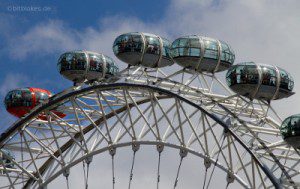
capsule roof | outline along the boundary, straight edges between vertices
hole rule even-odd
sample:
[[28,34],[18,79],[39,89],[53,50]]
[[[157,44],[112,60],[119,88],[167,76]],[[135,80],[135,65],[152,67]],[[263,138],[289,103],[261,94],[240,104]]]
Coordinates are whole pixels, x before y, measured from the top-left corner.
[[170,42],[166,39],[156,35],[147,33],[135,32],[130,33],[122,34],[115,39],[113,46],[113,50],[115,55],[122,61],[132,66],[141,65],[145,67],[157,68],[162,67],[173,65],[173,61],[170,52]]
[[274,66],[262,64],[256,64],[253,62],[245,62],[232,66],[228,71],[226,77],[227,83],[230,88],[237,93],[252,99],[259,99],[272,100],[284,98],[288,97],[294,94],[292,91],[294,86],[294,81],[290,74],[281,68]]
[[300,146],[300,114],[295,114],[297,115],[293,115],[285,119],[280,127],[280,131],[284,140],[289,144],[297,148],[299,148]]
[[66,78],[74,82],[80,83],[86,81],[102,81],[106,79],[115,78],[115,77],[119,70],[118,66],[115,64],[114,60],[107,56],[103,54],[94,52],[81,50],[76,50],[78,51],[73,51],[67,52],[61,55],[59,59],[57,64],[59,72]]
[[212,38],[194,35],[190,35],[188,36],[184,36],[177,39],[172,43],[171,49],[173,60],[180,65],[185,68],[192,69],[201,72],[203,71],[208,72],[217,72],[225,70],[229,68],[233,64],[235,57],[234,52],[228,44],[222,41]]

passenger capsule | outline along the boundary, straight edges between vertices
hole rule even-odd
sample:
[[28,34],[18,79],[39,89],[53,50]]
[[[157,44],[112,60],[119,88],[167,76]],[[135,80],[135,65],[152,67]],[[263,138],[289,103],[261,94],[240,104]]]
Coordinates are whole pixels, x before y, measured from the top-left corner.
[[117,73],[118,73],[119,69],[115,63],[114,60],[107,56],[102,54],[88,51],[84,51],[80,50],[81,51],[77,51],[67,52],[61,55],[59,59],[57,64],[59,72],[62,75],[66,78],[76,83],[81,83],[87,81],[102,81],[106,79],[110,79],[115,81]]
[[[6,108],[7,111],[11,114],[19,118],[30,112],[32,109],[52,96],[51,92],[47,90],[36,88],[31,88],[27,87],[29,88],[21,88],[10,91],[6,96],[4,101]],[[56,114],[59,117],[65,117],[65,114],[62,113],[54,110],[52,112]],[[47,120],[46,115],[40,115],[38,116],[40,119]]]
[[226,78],[228,86],[235,92],[239,94],[247,97],[251,99],[259,99],[272,100],[285,98],[295,94],[292,92],[294,85],[293,79],[289,73],[279,67],[267,65],[260,65],[253,62],[248,62],[235,65],[230,68],[227,73]]
[[113,50],[115,55],[122,61],[132,66],[141,65],[145,67],[158,68],[172,65],[173,61],[170,54],[170,45],[171,45],[169,41],[165,39],[153,34],[134,32],[128,33],[118,36],[115,40],[113,46]]
[[293,115],[285,119],[280,127],[280,131],[283,138],[287,143],[296,148],[299,148],[300,146],[300,114],[295,114],[297,115]]
[[[1,149],[0,154],[0,159],[1,165],[2,167],[2,163],[5,167],[6,168],[10,168],[10,169],[14,168],[14,165],[12,160],[16,160],[15,159],[14,155],[8,150],[6,149]],[[3,169],[2,174],[5,173]]]
[[199,72],[213,72],[211,73],[222,71],[227,69],[234,63],[235,55],[233,51],[230,46],[226,43],[222,41],[215,39],[194,35],[186,36],[176,39],[172,44],[171,49],[173,60],[181,66],[185,68],[195,70]]

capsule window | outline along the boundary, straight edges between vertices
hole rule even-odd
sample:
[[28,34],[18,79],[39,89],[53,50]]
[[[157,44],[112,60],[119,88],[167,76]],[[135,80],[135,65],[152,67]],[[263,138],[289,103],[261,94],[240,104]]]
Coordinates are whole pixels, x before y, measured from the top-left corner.
[[89,67],[90,66],[89,70],[91,71],[102,72],[103,70],[103,63],[102,59],[100,55],[92,54],[88,54],[89,56],[89,65],[90,63]]
[[178,47],[189,47],[189,39],[187,38],[183,38],[179,40],[179,44]]
[[6,96],[8,96],[6,100],[7,104],[7,107],[28,107],[32,106],[32,94],[30,90],[29,89],[27,90],[20,90],[12,91]]
[[235,79],[234,73],[235,75],[235,67],[233,67],[229,70],[228,71],[226,77],[226,81],[228,85],[229,86],[231,86],[235,83],[234,82],[233,80]]
[[190,54],[188,55],[198,57],[200,56],[200,49],[196,48],[190,48],[190,53],[189,51]]
[[288,73],[289,79],[289,81],[288,90],[292,91],[294,87],[294,81],[291,75],[289,74]]
[[114,50],[116,54],[118,54],[124,52],[125,52],[125,48],[126,44],[128,41],[128,37],[126,35],[122,35],[118,37],[115,42],[114,46]]
[[232,58],[232,53],[231,53],[229,48],[228,45],[223,42],[221,44],[222,51],[221,54],[221,61],[230,62],[230,63],[234,62],[232,61],[233,57]]
[[197,48],[200,49],[201,47],[199,38],[190,38],[189,41],[190,45],[189,43],[189,47],[193,48]]
[[12,106],[12,101],[13,91],[11,91],[6,95],[5,100],[5,104],[6,108],[8,108]]
[[143,48],[143,43],[142,38],[140,34],[133,34],[129,35],[122,35],[118,37],[115,41],[113,48],[113,49],[116,55],[117,54],[127,52],[142,52]]
[[182,38],[184,39],[180,39],[179,47],[173,50],[173,55],[174,57],[179,56],[189,56],[200,57],[200,52],[201,54],[199,39],[190,39]]
[[291,118],[287,118],[286,121],[285,119],[281,126],[280,130],[282,135],[285,137],[290,133],[291,133]]
[[282,135],[287,137],[290,136],[296,136],[294,135],[299,136],[300,134],[300,122],[299,117],[293,117],[286,119],[283,123],[281,127],[281,131]]
[[22,98],[22,92],[20,91],[14,91],[12,95],[12,98],[11,101],[12,99],[11,103],[12,101],[12,106],[21,106],[23,105]]
[[237,83],[240,84],[246,83],[247,81],[246,70],[246,66],[238,66],[236,70],[236,78],[235,78]]
[[73,70],[85,70],[86,66],[86,57],[84,53],[64,53],[59,60],[58,68],[60,71]]
[[258,84],[259,76],[257,69],[255,65],[239,65],[234,68],[230,69],[227,74],[227,83],[231,86],[235,84]]
[[36,93],[35,91],[35,96],[37,104],[41,103],[50,97],[48,95],[47,93],[37,91]]
[[28,107],[32,106],[33,101],[32,96],[32,94],[30,90],[23,90],[22,92],[23,106]]
[[277,80],[276,72],[274,68],[270,68],[270,67],[263,66],[261,70],[262,70],[262,85],[276,86]]
[[178,48],[179,46],[180,39],[178,39],[173,42],[171,47],[174,49],[174,48]]
[[106,73],[112,75],[116,75],[116,74],[118,71],[118,67],[117,67],[112,59],[108,57],[104,58],[106,59]]
[[69,66],[70,66],[68,61],[66,60],[67,56],[67,54],[63,54],[59,59],[58,65],[58,69],[61,73],[61,71],[69,70]]
[[204,57],[206,58],[217,59],[218,57],[218,46],[216,41],[204,40],[205,48]]
[[292,117],[291,120],[291,124],[293,128],[298,128],[300,125],[300,121],[298,117]]
[[162,39],[163,44],[162,55],[163,56],[170,59],[171,57],[170,49],[170,45],[169,41],[168,41],[164,39]]
[[85,53],[75,53],[75,57],[73,54],[72,64],[73,70],[85,70],[86,68],[86,57]]
[[280,88],[282,88],[288,90],[289,90],[289,86],[290,80],[289,75],[285,71],[280,69]]
[[150,54],[154,54],[159,55],[160,53],[160,42],[158,38],[156,37],[149,36],[145,36],[146,40],[146,53]]
[[179,56],[189,56],[190,52],[190,50],[187,46],[186,48],[178,48]]

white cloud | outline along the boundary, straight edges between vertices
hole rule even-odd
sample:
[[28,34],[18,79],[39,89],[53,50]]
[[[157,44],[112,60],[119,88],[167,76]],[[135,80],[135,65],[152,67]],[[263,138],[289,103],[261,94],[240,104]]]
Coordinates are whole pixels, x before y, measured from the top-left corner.
[[[214,37],[221,39],[227,42],[232,46],[236,53],[236,62],[245,61],[253,61],[267,64],[276,65],[285,69],[291,73],[295,80],[295,86],[294,91],[300,91],[300,77],[299,73],[300,65],[297,63],[300,57],[299,49],[300,45],[297,40],[300,32],[299,18],[300,14],[299,10],[300,2],[295,0],[286,1],[256,0],[243,1],[223,0],[216,4],[205,3],[205,5],[201,5],[201,1],[186,0],[186,1],[175,0],[169,7],[167,16],[164,21],[166,23],[165,27],[173,36],[180,35],[197,34]],[[300,100],[297,94],[289,98],[274,102],[276,109],[283,117],[300,112],[300,108],[292,104],[299,104]]]
[[25,34],[18,37],[12,39],[9,46],[10,50],[10,54],[12,58],[23,59],[35,53],[38,56],[47,54],[51,54],[54,52],[59,51],[63,49],[72,49],[76,48],[78,44],[77,44],[75,39],[78,38],[77,32],[71,29],[65,27],[64,23],[60,21],[50,21],[46,23],[39,24],[28,30]]
[[29,83],[29,78],[26,76],[22,74],[16,73],[7,73],[3,80],[0,84],[0,94],[3,98],[7,93],[7,92],[11,90],[16,88],[23,87]]

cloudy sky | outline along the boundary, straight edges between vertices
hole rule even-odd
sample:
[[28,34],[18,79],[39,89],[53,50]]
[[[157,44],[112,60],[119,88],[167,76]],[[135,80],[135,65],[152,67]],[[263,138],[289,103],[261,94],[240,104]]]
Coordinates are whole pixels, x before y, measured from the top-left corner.
[[[202,0],[153,0],[149,1],[137,0],[117,0],[111,1],[103,0],[81,1],[41,0],[37,1],[25,0],[6,0],[0,2],[0,98],[3,99],[6,93],[11,89],[29,86],[48,89],[54,92],[58,92],[70,86],[72,83],[62,78],[57,71],[56,65],[59,55],[68,50],[84,49],[103,53],[114,58],[121,68],[125,68],[125,64],[117,60],[112,51],[112,44],[116,36],[123,33],[133,31],[140,31],[158,34],[172,41],[182,35],[197,34],[217,38],[229,42],[236,54],[236,62],[247,61],[276,65],[285,69],[291,73],[295,80],[295,90],[296,94],[289,98],[274,102],[273,103],[278,112],[283,117],[300,112],[300,99],[297,93],[300,89],[300,51],[300,43],[298,43],[300,31],[300,1],[296,0]],[[8,114],[1,102],[0,109],[0,132],[17,120]]]
[[[117,60],[112,51],[112,44],[116,36],[124,32],[141,31],[158,34],[172,40],[182,35],[197,34],[218,38],[228,42],[236,52],[236,62],[249,61],[277,65],[289,71],[295,79],[295,92],[299,89],[298,79],[300,79],[299,72],[300,45],[297,41],[300,33],[300,2],[296,0],[245,0],[241,1],[227,0],[155,0],[149,1],[133,0],[129,1],[119,0],[112,1],[100,0],[95,0],[84,3],[81,1],[63,2],[59,0],[42,0],[38,1],[20,0],[8,0],[0,2],[0,62],[1,68],[0,73],[0,98],[3,99],[8,90],[18,87],[30,86],[48,89],[57,93],[72,84],[57,73],[56,63],[60,54],[68,50],[85,49],[104,53],[115,59],[121,68],[126,65]],[[273,103],[283,117],[300,112],[298,94],[289,98]],[[15,119],[6,113],[1,102],[1,130],[9,126]]]

